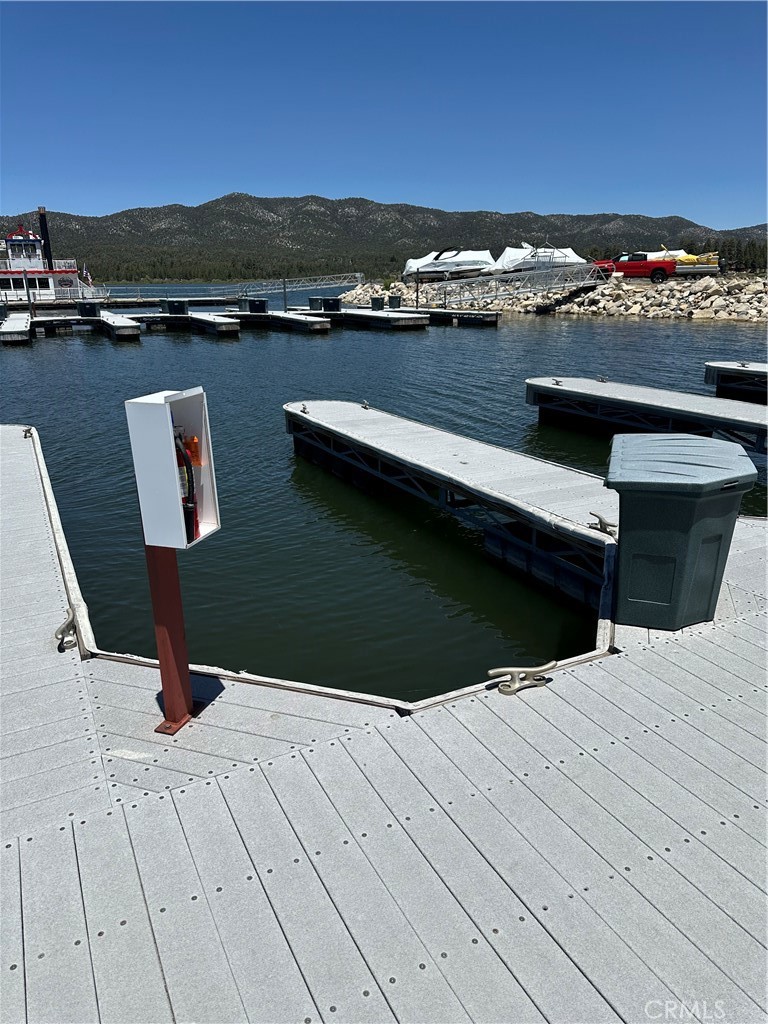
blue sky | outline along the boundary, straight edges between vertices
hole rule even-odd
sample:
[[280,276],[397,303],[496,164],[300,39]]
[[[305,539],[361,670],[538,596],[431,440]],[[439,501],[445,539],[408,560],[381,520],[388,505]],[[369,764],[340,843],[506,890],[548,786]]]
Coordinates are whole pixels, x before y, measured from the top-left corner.
[[385,203],[403,202],[446,209],[584,213],[613,212],[684,216],[720,230],[766,220],[766,6],[756,2],[538,2],[325,3],[191,2],[2,3],[2,210],[6,215],[45,205],[52,210],[98,215],[132,207],[180,203],[194,206],[235,190],[265,196],[317,194],[330,197],[361,196]]

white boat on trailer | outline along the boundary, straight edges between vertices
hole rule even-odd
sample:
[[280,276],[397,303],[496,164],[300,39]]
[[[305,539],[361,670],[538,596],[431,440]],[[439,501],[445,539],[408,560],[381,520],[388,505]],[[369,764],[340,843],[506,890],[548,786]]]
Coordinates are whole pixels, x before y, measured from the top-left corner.
[[478,276],[483,269],[492,266],[494,261],[490,251],[474,251],[453,248],[430,252],[427,256],[407,261],[402,276],[402,281],[407,284],[418,280],[422,282],[446,281]]

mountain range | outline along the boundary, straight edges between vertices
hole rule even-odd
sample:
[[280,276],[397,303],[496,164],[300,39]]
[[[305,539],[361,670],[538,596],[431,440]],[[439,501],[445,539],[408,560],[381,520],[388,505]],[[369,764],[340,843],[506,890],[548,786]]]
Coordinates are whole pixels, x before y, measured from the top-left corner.
[[[77,258],[80,265],[85,261],[95,280],[237,280],[359,270],[369,276],[398,277],[407,258],[450,247],[491,250],[495,257],[506,246],[520,243],[566,245],[587,257],[611,256],[620,251],[682,247],[695,251],[727,247],[735,251],[765,251],[766,224],[718,231],[678,216],[658,217],[616,213],[540,215],[532,212],[504,213],[485,211],[452,212],[404,204],[381,204],[363,198],[329,199],[317,196],[261,198],[242,193],[233,193],[197,206],[172,205],[131,209],[99,217],[48,211],[54,258]],[[21,223],[37,231],[37,212],[0,216],[2,237]]]

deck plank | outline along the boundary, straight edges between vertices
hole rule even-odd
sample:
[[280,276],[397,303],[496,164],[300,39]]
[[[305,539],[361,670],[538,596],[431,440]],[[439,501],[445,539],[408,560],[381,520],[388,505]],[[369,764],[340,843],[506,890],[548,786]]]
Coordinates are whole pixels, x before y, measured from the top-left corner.
[[[527,910],[456,826],[444,815],[425,811],[422,804],[430,797],[380,737],[354,737],[333,748],[325,743],[306,759],[351,830],[359,835],[366,832],[365,853],[426,944],[433,944],[433,957],[447,950],[448,956],[436,960],[475,1021],[521,1020],[522,998],[529,1013],[531,1001],[546,1020],[599,1022],[620,1019],[545,930],[524,916]],[[343,745],[357,770],[353,771],[344,762]],[[376,789],[384,779],[384,790]]]
[[60,719],[53,730],[46,724],[19,731],[3,736],[0,751],[2,762],[22,754],[31,754],[48,749],[63,741],[86,737],[91,737],[92,747],[96,741],[95,725],[89,708],[87,713],[79,714],[67,719]]
[[109,807],[110,802],[105,782],[101,778],[98,783],[89,783],[84,786],[29,803],[25,803],[13,808],[3,809],[0,813],[0,834],[3,838],[28,833],[35,833],[39,830],[62,825],[80,815]]
[[[348,747],[358,763],[388,800],[402,821],[410,821],[406,828],[416,828],[421,816],[444,821],[465,836],[486,864],[496,872],[519,905],[518,922],[525,927],[511,930],[506,938],[520,946],[531,941],[534,949],[541,947],[536,941],[539,930],[547,934],[576,970],[591,983],[622,1020],[641,1020],[649,999],[674,999],[672,991],[584,899],[580,889],[575,889],[554,870],[543,853],[525,841],[521,834],[474,790],[466,786],[466,781],[445,754],[416,727],[403,724],[404,728],[380,730],[390,746],[388,754],[366,739],[364,747],[357,739]],[[551,977],[563,977],[564,964],[547,952],[541,958],[543,983],[550,985],[550,969],[560,967]],[[550,991],[549,999],[563,1002],[571,997],[571,987],[564,987],[560,992]],[[502,932],[503,911],[510,895],[497,902],[497,929]],[[419,780],[422,785],[415,794],[409,791],[408,775]],[[579,1011],[575,1006],[561,1011],[566,1020]],[[572,987],[581,999],[589,996],[576,982]],[[395,797],[398,786],[405,785],[404,795]],[[486,883],[487,866],[477,877]],[[451,858],[451,848],[447,846],[442,856]],[[441,863],[435,850],[435,863]]]
[[668,674],[667,665],[674,671],[674,667],[649,648],[627,654],[616,654],[604,662],[606,670],[636,691],[649,697],[657,703],[662,711],[690,722],[700,731],[762,772],[765,762],[764,743],[672,686],[653,669],[657,668],[665,678]]
[[119,810],[105,812],[101,811],[75,822],[73,827],[101,1024],[160,1024],[174,1020],[166,991],[164,978],[123,813]]
[[229,759],[188,749],[177,745],[164,746],[159,743],[140,740],[135,737],[127,737],[109,733],[100,735],[100,744],[106,769],[109,775],[110,756],[132,762],[137,766],[155,765],[191,776],[205,778],[212,777],[242,766],[248,762]]
[[[759,894],[739,877],[728,887],[734,873],[721,870],[706,893],[697,886],[633,831],[630,822],[621,821],[601,806],[543,754],[534,759],[511,727],[493,713],[487,701],[462,702],[448,714],[419,715],[421,724],[445,751],[452,751],[458,767],[474,782],[492,783],[487,798],[509,819],[520,825],[525,820],[543,837],[552,837],[545,847],[553,850],[553,862],[566,877],[587,859],[579,854],[575,837],[588,845],[605,864],[596,868],[596,878],[603,872],[621,874],[634,891],[661,914],[759,1004],[764,1000],[765,915],[760,912]],[[563,823],[572,832],[574,838],[553,841]],[[634,892],[627,902],[628,914],[640,906]],[[518,766],[524,757],[529,770],[525,773]],[[510,771],[520,785],[509,785]]]
[[[560,697],[589,716],[596,723],[661,769],[665,774],[708,803],[719,815],[733,821],[733,812],[738,814],[737,825],[765,846],[766,842],[766,822],[761,807],[719,773],[723,752],[721,747],[708,764],[697,758],[696,731],[684,723],[659,722],[656,706],[626,689],[619,689],[605,669],[594,663],[588,663],[569,672],[557,691]],[[744,770],[743,761],[738,769]]]
[[234,761],[252,763],[271,756],[276,756],[295,748],[289,742],[206,725],[197,721],[191,722],[176,736],[169,738],[154,731],[162,719],[161,713],[144,713],[104,705],[98,713],[95,724],[101,741],[109,735],[118,735],[127,739],[136,738],[148,743],[156,743],[159,747],[166,746],[230,759]]
[[265,778],[258,768],[222,776],[218,781],[240,833],[308,987],[324,1021],[331,1019],[346,1024],[392,1022],[396,1019],[369,967],[342,920]]
[[20,840],[22,900],[27,996],[27,1017],[29,1024],[88,1024],[99,1020],[91,958],[74,843],[71,825],[58,829],[48,830]]
[[104,765],[107,779],[109,783],[116,782],[120,784],[136,786],[142,790],[159,793],[190,784],[198,780],[199,776],[152,765],[141,764],[133,760],[129,760],[113,755],[104,759]]
[[253,1022],[269,1021],[273,1024],[293,1024],[306,1018],[318,1020],[318,1012],[287,942],[217,783],[209,781],[175,792],[173,797],[198,874],[239,989],[249,1020]]
[[[765,761],[766,749],[765,733],[766,717],[765,703],[766,695],[759,677],[764,674],[753,666],[751,680],[737,679],[722,666],[708,660],[703,651],[715,652],[715,657],[720,649],[703,637],[688,635],[655,643],[636,653],[634,663],[653,672],[656,677],[690,700],[700,713],[702,704],[707,712],[711,711],[744,732],[740,742],[748,744],[754,758]],[[712,728],[719,728],[715,721]]]
[[4,785],[40,772],[45,772],[69,766],[98,753],[98,745],[96,741],[85,736],[78,736],[40,748],[24,751],[4,757],[0,766],[0,773]]
[[[352,833],[338,815],[303,758],[294,755],[278,759],[263,768],[266,777],[314,867],[378,983],[398,1020],[418,1020],[427,1024],[469,1021],[469,1016],[440,971],[437,964],[365,856],[363,849],[369,837]],[[539,1021],[543,1019],[530,1003],[523,1011],[522,1021]],[[304,752],[307,759],[314,757],[314,747]]]
[[103,773],[100,758],[86,755],[84,759],[2,783],[0,787],[0,803],[6,811],[89,787],[95,787],[99,782],[103,782]]
[[[624,877],[600,872],[592,854],[593,871],[586,875],[579,872],[589,865],[588,848],[582,846],[580,862],[575,863],[567,856],[561,856],[561,865],[567,864],[571,881],[551,864],[546,867],[558,881],[537,912],[549,922],[559,907],[566,903],[575,908],[578,897],[612,929],[613,939],[608,957],[609,963],[615,959],[618,949],[625,944],[674,992],[676,998],[689,1004],[715,989],[723,994],[735,1019],[759,1020],[762,1012],[754,1002],[657,910],[637,894]],[[525,854],[517,847],[522,836],[518,822],[513,826],[438,748],[441,757],[436,757],[428,747],[426,735],[415,726],[396,729],[384,727],[382,733],[445,808],[451,796],[451,816],[462,815],[464,829],[474,841],[482,843],[484,852],[514,875],[528,876]],[[534,829],[534,842],[547,852],[548,861],[555,855],[556,836],[545,838]],[[590,934],[581,928],[579,943],[592,945]],[[648,1005],[650,985],[646,985],[643,1007]],[[621,972],[622,980],[627,984],[627,975]],[[576,849],[569,843],[570,855]]]
[[201,895],[202,887],[180,823],[169,796],[159,796],[123,804],[123,808],[174,1015],[177,1020],[214,1024],[245,1022],[247,1017],[208,903]]
[[2,844],[0,848],[0,969],[3,979],[0,1003],[0,1024],[26,1024],[25,966],[23,940],[20,865],[20,853],[17,839]]
[[686,853],[689,864],[686,873],[691,878],[695,869],[699,868],[698,884],[704,889],[722,868],[718,857],[753,883],[752,899],[760,898],[760,890],[766,887],[763,847],[744,832],[728,824],[721,826],[718,814],[620,741],[611,742],[612,736],[551,691],[542,691],[537,701],[523,699],[510,708],[511,703],[500,698],[493,702],[493,711],[507,721],[513,721],[515,730],[539,753],[543,753],[565,773],[574,779],[608,811],[621,820],[631,818],[633,831],[659,854],[670,845],[673,862],[681,848],[690,847]]

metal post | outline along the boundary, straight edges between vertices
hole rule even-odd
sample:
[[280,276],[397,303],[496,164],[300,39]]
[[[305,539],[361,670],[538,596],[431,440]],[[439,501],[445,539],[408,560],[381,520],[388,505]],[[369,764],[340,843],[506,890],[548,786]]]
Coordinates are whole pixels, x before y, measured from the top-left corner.
[[287,297],[286,280],[284,277],[282,280],[283,294],[284,308],[284,312],[287,312]]
[[416,308],[419,309],[419,289],[420,279],[419,270],[417,267],[416,274]]
[[26,269],[22,271],[29,316],[34,317],[34,310],[32,304],[28,280],[28,273]]
[[176,552],[173,548],[145,545],[145,549],[163,694],[163,709],[166,719],[153,731],[165,734],[174,734],[191,718],[193,706],[181,592]]

